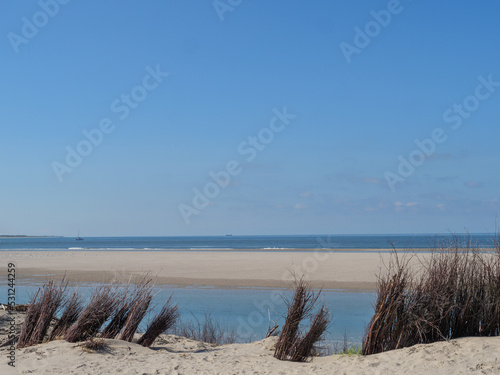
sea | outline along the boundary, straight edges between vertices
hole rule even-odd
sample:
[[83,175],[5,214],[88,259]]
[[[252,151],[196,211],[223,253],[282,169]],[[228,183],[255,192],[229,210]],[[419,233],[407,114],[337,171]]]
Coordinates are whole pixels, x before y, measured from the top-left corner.
[[463,244],[468,241],[472,244],[484,248],[491,248],[495,246],[495,234],[482,234],[400,234],[358,235],[285,235],[251,236],[228,235],[218,236],[180,236],[158,237],[87,237],[80,241],[76,241],[74,237],[40,237],[0,238],[0,250],[25,250],[29,251],[40,250],[55,250],[62,251],[71,250],[100,251],[104,250],[109,251],[135,251],[139,250],[158,251],[191,250],[195,251],[228,250],[238,251],[251,250],[274,251],[296,249],[322,249],[327,250],[350,249],[413,249],[424,249],[434,246],[446,245],[456,241]]
[[[74,238],[63,237],[19,238],[0,238],[0,250],[25,251],[191,251],[232,251],[275,252],[312,249],[323,251],[339,251],[360,252],[366,249],[384,252],[391,248],[402,249],[429,249],[436,246],[446,246],[454,243],[467,244],[485,249],[493,249],[496,243],[494,234],[388,234],[384,235],[298,235],[276,236],[240,236],[236,235],[181,237],[87,237],[79,241]],[[239,343],[263,339],[270,325],[283,324],[287,301],[293,296],[291,290],[268,288],[249,288],[179,287],[168,285],[157,285],[149,317],[145,319],[140,329],[144,330],[149,318],[173,295],[172,300],[179,305],[182,323],[193,324],[202,323],[208,314],[226,330],[236,333]],[[332,321],[323,343],[325,352],[332,352],[345,346],[360,347],[364,333],[374,312],[376,294],[368,291],[357,292],[323,289],[318,300],[327,306],[332,314]],[[28,303],[42,283],[34,279],[21,279],[16,281],[16,304]],[[75,286],[84,298],[88,299],[99,284],[87,283]],[[8,293],[7,279],[4,275],[0,285],[0,302],[6,303]]]

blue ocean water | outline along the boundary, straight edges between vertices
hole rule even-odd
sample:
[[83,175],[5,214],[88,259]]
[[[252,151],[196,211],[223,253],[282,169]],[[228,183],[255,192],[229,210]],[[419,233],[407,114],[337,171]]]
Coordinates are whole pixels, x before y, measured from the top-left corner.
[[277,251],[291,249],[386,249],[394,247],[399,249],[410,248],[429,248],[436,244],[440,245],[457,239],[461,242],[471,241],[474,245],[489,248],[494,246],[494,234],[416,234],[412,235],[404,234],[384,234],[380,235],[307,235],[267,236],[181,236],[159,237],[89,237],[80,242],[71,237],[17,238],[0,238],[0,250],[123,250],[171,251],[176,250],[188,250],[205,251],[226,249],[241,250],[254,250]]

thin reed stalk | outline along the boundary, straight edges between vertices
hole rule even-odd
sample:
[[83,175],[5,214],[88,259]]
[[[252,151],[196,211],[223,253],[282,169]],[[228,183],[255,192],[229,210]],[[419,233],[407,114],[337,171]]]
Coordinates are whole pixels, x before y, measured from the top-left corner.
[[218,320],[214,318],[210,312],[205,312],[203,322],[194,316],[195,322],[179,322],[176,326],[173,331],[174,334],[191,339],[217,345],[221,345],[235,343],[238,339],[238,335],[235,328],[232,329],[225,326]]

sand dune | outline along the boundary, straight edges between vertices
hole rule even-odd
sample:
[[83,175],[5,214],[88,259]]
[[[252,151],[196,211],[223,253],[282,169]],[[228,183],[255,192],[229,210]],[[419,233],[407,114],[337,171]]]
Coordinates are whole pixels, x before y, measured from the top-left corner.
[[[426,345],[421,345],[367,357],[338,355],[314,358],[310,363],[295,363],[279,361],[274,358],[272,348],[277,338],[272,338],[248,344],[235,344],[217,347],[175,336],[163,336],[152,350],[135,344],[116,340],[106,340],[108,349],[98,352],[85,352],[79,346],[62,341],[56,341],[20,350],[17,356],[17,370],[19,374],[125,374],[167,374],[171,375],[214,374],[295,374],[299,375],[312,374],[413,374],[500,374],[500,337],[490,338],[468,338]],[[6,374],[5,356],[2,350],[2,374]]]
[[[0,374],[49,374],[62,375],[111,374],[168,375],[219,374],[295,374],[299,375],[316,374],[409,374],[413,375],[434,374],[500,374],[500,337],[486,338],[466,338],[397,350],[366,357],[338,355],[314,358],[310,363],[295,363],[279,361],[274,358],[272,350],[276,337],[252,343],[215,346],[171,335],[162,335],[150,349],[131,343],[115,340],[106,340],[107,349],[99,352],[85,352],[80,346],[59,340],[16,351],[16,369],[8,366],[8,348],[0,348]],[[336,253],[316,255],[312,252],[262,253],[257,254],[218,252],[195,253],[183,252],[161,253],[132,253],[112,252],[107,253],[87,252],[0,252],[0,258],[16,262],[19,278],[30,278],[38,274],[62,275],[67,269],[69,278],[78,281],[101,281],[126,278],[131,274],[149,270],[158,275],[159,282],[184,285],[200,284],[226,286],[286,286],[288,280],[282,276],[291,268],[303,269],[312,282],[330,287],[353,286],[374,286],[378,269],[387,254],[369,253]],[[6,342],[7,322],[1,319],[0,330],[0,343]],[[0,310],[0,318],[5,317],[6,312]]]
[[[240,374],[279,374],[283,375],[332,374],[409,374],[414,375],[437,374],[500,374],[500,337],[478,338],[464,338],[450,341],[412,347],[364,357],[357,355],[335,355],[315,358],[309,363],[295,363],[277,360],[273,356],[273,348],[276,341],[276,336],[252,343],[217,346],[172,335],[161,335],[150,349],[139,345],[118,340],[105,340],[107,346],[104,350],[93,352],[83,350],[81,345],[58,340],[22,349],[16,351],[16,369],[8,366],[8,347],[0,348],[0,374],[24,374],[85,375],[134,374],[147,375],[166,374],[170,375],[217,374],[221,375]],[[0,343],[6,342],[7,329],[6,312],[0,310]],[[24,313],[14,313],[19,326],[23,319]]]

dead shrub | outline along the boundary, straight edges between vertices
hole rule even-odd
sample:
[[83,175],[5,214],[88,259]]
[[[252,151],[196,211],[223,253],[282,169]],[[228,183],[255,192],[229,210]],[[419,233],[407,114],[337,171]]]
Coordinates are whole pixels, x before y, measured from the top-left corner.
[[205,312],[203,321],[198,320],[195,316],[193,322],[181,322],[175,327],[174,334],[194,340],[217,345],[221,345],[235,343],[238,338],[237,333],[235,329],[230,329],[222,325],[220,321],[214,318],[210,312]]
[[159,335],[167,330],[174,325],[179,316],[178,307],[177,305],[172,306],[171,303],[172,296],[171,295],[158,314],[154,317],[148,326],[145,333],[141,337],[138,341],[138,344],[146,347],[150,347]]
[[115,311],[109,324],[105,327],[101,333],[101,337],[106,338],[114,338],[120,333],[124,326],[127,320],[129,312],[131,308],[131,302],[129,298],[129,289],[127,288],[122,293],[119,299],[119,305]]
[[146,275],[136,286],[131,299],[130,306],[123,328],[122,332],[119,339],[131,342],[138,327],[148,310],[153,296],[153,286],[152,282],[153,280]]
[[83,309],[83,303],[80,298],[79,294],[75,291],[70,298],[66,302],[64,311],[61,317],[56,324],[53,329],[49,337],[49,341],[53,340],[59,337],[63,337],[67,329],[78,320],[78,318]]
[[56,286],[53,280],[48,282],[38,289],[31,301],[26,312],[25,320],[22,326],[17,345],[18,348],[23,348],[41,343],[44,339],[53,318],[56,312],[60,307],[63,301],[67,286],[64,276],[59,286]]
[[[292,301],[287,301],[288,309],[286,319],[276,345],[274,357],[280,360],[288,360],[298,362],[304,362],[313,356],[315,344],[321,340],[323,335],[326,331],[331,320],[331,314],[324,304],[315,315],[312,314],[321,292],[315,293],[303,278],[295,279],[295,293]],[[312,319],[308,332],[304,334],[300,330],[300,326],[303,321],[308,319]]]
[[82,349],[83,351],[90,352],[95,352],[104,350],[108,348],[108,346],[105,341],[101,338],[89,337],[86,341],[79,345]]
[[428,343],[468,336],[494,336],[500,334],[500,251],[486,252],[473,246],[469,238],[464,242],[455,237],[452,243],[433,248],[428,259],[420,262],[419,269],[412,269],[406,259],[402,260],[395,250],[384,275],[379,276],[375,313],[370,322],[363,343],[363,354],[367,355],[424,343]]
[[90,337],[95,336],[101,327],[112,314],[121,301],[118,298],[118,291],[111,285],[101,286],[94,291],[90,301],[83,311],[82,311],[77,320],[66,332],[63,338],[69,342],[74,342],[83,341]]

